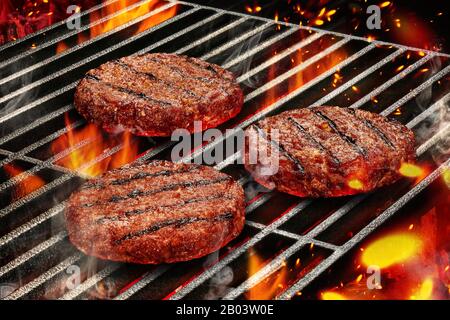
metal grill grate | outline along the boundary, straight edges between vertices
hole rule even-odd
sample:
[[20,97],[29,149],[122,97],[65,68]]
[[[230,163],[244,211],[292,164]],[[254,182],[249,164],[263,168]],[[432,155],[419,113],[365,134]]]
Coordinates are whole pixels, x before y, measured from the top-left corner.
[[[448,110],[450,98],[449,55],[376,41],[370,43],[361,38],[259,18],[178,1],[165,2],[156,9],[96,37],[71,46],[55,55],[56,45],[61,41],[73,42],[78,34],[149,1],[136,1],[126,9],[90,23],[88,16],[117,1],[111,0],[82,13],[82,29],[69,32],[63,22],[1,48],[0,113],[1,132],[0,141],[0,282],[2,299],[78,298],[151,299],[210,298],[243,299],[251,297],[252,290],[275,277],[281,269],[302,260],[301,266],[290,272],[285,286],[274,291],[271,298],[290,299],[436,179],[449,164],[448,155],[431,169],[426,177],[417,184],[403,181],[384,192],[332,200],[308,200],[265,190],[254,183],[240,165],[234,164],[241,154],[237,153],[215,166],[235,177],[244,185],[248,198],[246,227],[240,237],[218,252],[206,258],[180,264],[157,266],[136,266],[96,260],[79,253],[68,241],[62,214],[67,196],[84,181],[85,177],[58,164],[58,160],[87,145],[98,137],[93,137],[55,155],[49,152],[50,143],[71,129],[84,127],[87,123],[75,113],[71,100],[78,79],[88,70],[108,60],[126,55],[160,51],[188,54],[219,64],[235,73],[246,95],[242,114],[219,128],[230,129],[219,139],[195,149],[184,161],[195,159],[225,139],[232,139],[236,131],[262,118],[293,107],[330,104],[376,111],[390,118],[399,120],[415,131],[418,137],[417,155],[420,163],[431,163],[439,144],[449,133],[448,123],[442,123],[437,115]],[[136,138],[141,154],[137,161],[169,157],[173,142],[167,139]],[[137,34],[132,33],[136,25],[168,10],[175,5],[179,8],[175,16]],[[43,185],[26,194],[15,194],[14,187],[29,180],[30,175],[38,176]],[[120,151],[125,146],[119,143],[105,151],[87,167]],[[80,267],[81,284],[72,286],[73,274],[67,272],[72,264]],[[9,165],[17,165],[27,170],[11,179],[4,169]],[[255,254],[262,261],[257,270],[249,274],[247,264]],[[75,119],[68,128],[64,124],[64,113]],[[357,215],[351,226],[344,222]],[[336,74],[343,76],[335,81]]]

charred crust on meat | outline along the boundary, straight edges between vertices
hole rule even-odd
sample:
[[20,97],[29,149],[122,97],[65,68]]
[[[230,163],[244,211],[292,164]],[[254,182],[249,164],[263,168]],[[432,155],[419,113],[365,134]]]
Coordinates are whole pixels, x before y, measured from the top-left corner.
[[[134,199],[140,197],[152,195],[167,191],[179,189],[184,188],[188,188],[200,186],[205,186],[219,183],[232,181],[232,178],[228,176],[219,178],[216,179],[208,180],[186,181],[188,182],[175,183],[166,185],[160,188],[147,191],[136,189],[132,190],[132,191],[125,195],[114,195],[109,198],[106,202],[117,203],[129,199]],[[91,203],[88,205],[92,206],[102,204],[101,200],[100,202]]]
[[126,235],[114,241],[116,245],[120,244],[124,241],[139,237],[153,233],[163,228],[171,226],[178,228],[194,223],[199,222],[219,222],[228,221],[233,219],[233,212],[226,212],[213,217],[186,217],[178,219],[173,219],[162,221],[147,228],[136,232],[126,234]]
[[[192,164],[174,163],[167,161],[153,161],[149,163],[123,167],[109,171],[87,183],[101,184],[105,189],[80,189],[71,194],[64,212],[68,236],[71,242],[84,253],[103,259],[131,263],[148,264],[171,263],[190,260],[208,255],[226,245],[242,231],[245,221],[245,199],[243,187],[231,177],[210,167]],[[111,184],[112,181],[136,177],[140,173],[154,175],[144,179],[136,179],[124,184]],[[142,197],[141,193],[155,193],[164,189],[168,192]],[[98,206],[82,206],[87,203],[97,202],[103,202]],[[112,196],[119,202],[107,202]],[[183,173],[179,173],[189,168],[198,169]],[[121,200],[123,196],[138,197]],[[224,181],[214,184],[209,184],[214,181]],[[163,172],[171,174],[166,176]]]
[[341,137],[341,139],[345,141],[356,151],[361,155],[365,157],[367,156],[367,151],[363,148],[357,144],[355,139],[349,136],[340,130],[335,122],[330,118],[322,112],[318,110],[311,110],[314,114],[326,121],[332,130]]
[[393,149],[395,149],[395,148],[394,144],[390,141],[383,131],[379,128],[371,121],[358,116],[355,110],[350,108],[344,108],[357,119],[363,123],[366,127],[372,130],[375,134],[379,136],[384,143],[388,146]]
[[[286,111],[262,120],[257,124],[268,132],[275,130],[280,130],[280,141],[291,154],[295,154],[305,169],[305,173],[300,176],[290,162],[280,162],[277,171],[267,176],[261,176],[260,166],[265,164],[258,162],[252,164],[248,148],[244,149],[243,159],[245,167],[252,175],[255,180],[266,188],[277,188],[279,191],[302,197],[336,197],[368,192],[395,182],[402,178],[399,169],[404,162],[413,162],[415,158],[415,144],[413,132],[405,126],[380,115],[363,110],[352,111],[345,108],[329,106],[302,108]],[[351,183],[352,179],[357,179],[360,183],[357,188]],[[254,132],[255,128],[251,125],[247,130]],[[294,122],[300,124],[296,126]]]
[[259,136],[267,141],[273,146],[276,148],[287,158],[295,165],[297,169],[300,173],[304,173],[304,169],[302,165],[298,159],[293,156],[284,148],[282,144],[271,139],[268,136],[263,129],[256,124],[251,125],[257,132]]
[[163,83],[166,86],[178,91],[180,91],[192,97],[198,97],[193,91],[180,88],[174,84],[164,80],[157,77],[152,73],[148,72],[144,72],[137,70],[131,65],[124,62],[119,59],[115,60],[113,60],[112,63],[118,65],[127,70],[137,75],[140,75],[152,81]]
[[316,139],[315,137],[308,133],[306,129],[295,119],[291,117],[288,117],[288,119],[294,126],[297,130],[299,132],[308,140],[318,149],[322,152],[327,154],[332,160],[336,165],[339,165],[340,163],[339,159],[334,156],[330,151],[330,150],[326,149],[321,142]]
[[76,88],[74,98],[74,105],[78,112],[90,122],[95,123],[108,130],[117,126],[127,130],[136,135],[159,137],[171,136],[175,129],[185,129],[192,133],[197,129],[193,125],[195,121],[203,121],[203,130],[215,127],[236,116],[242,108],[244,99],[242,90],[231,72],[213,64],[198,59],[174,54],[150,53],[125,57],[107,62],[94,69],[90,70]]
[[111,221],[111,222],[120,220],[122,218],[127,218],[131,217],[152,212],[153,210],[157,210],[171,208],[181,208],[189,204],[204,202],[220,199],[225,200],[230,200],[234,198],[221,194],[216,194],[216,195],[200,197],[188,199],[178,203],[167,205],[160,205],[150,206],[140,209],[136,209],[125,211],[116,215],[109,216],[105,216],[97,219],[96,222],[100,224]]
[[112,89],[122,93],[141,99],[162,105],[167,106],[172,106],[172,103],[165,101],[159,100],[149,97],[145,94],[140,92],[137,92],[133,90],[115,85],[111,83],[103,81],[102,79],[98,77],[91,74],[87,74],[85,77],[91,80],[93,80]]

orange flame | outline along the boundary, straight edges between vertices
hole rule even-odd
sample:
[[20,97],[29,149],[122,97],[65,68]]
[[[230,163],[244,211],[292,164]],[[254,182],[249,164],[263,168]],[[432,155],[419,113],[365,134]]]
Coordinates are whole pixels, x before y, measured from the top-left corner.
[[410,299],[413,300],[427,300],[432,299],[433,288],[434,284],[433,283],[433,279],[429,277],[430,278],[427,278],[421,283],[419,287],[413,295],[411,295]]
[[390,234],[379,239],[371,243],[363,252],[361,258],[363,264],[367,266],[374,265],[384,268],[406,261],[415,257],[420,253],[423,245],[420,238],[410,233],[402,233]]
[[324,300],[347,300],[347,298],[343,295],[333,291],[325,291],[321,293],[321,299]]
[[[167,3],[160,0],[152,0],[147,2],[146,2],[137,7],[119,14],[104,22],[92,26],[89,30],[89,37],[81,33],[78,36],[78,44],[86,41],[116,28],[142,16]],[[139,22],[137,28],[133,31],[133,35],[137,34],[169,19],[176,15],[178,7],[178,5],[175,5],[154,15],[149,18]],[[120,0],[104,7],[99,11],[93,11],[90,15],[90,21],[93,22],[126,8],[135,2],[128,0]],[[67,50],[69,46],[63,42],[57,44],[57,53]]]
[[[95,177],[109,169],[117,168],[134,160],[137,155],[138,149],[129,132],[124,132],[118,140],[116,137],[111,138],[105,137],[104,133],[94,124],[89,124],[79,130],[72,130],[70,127],[70,121],[66,113],[65,118],[67,133],[61,136],[51,144],[51,148],[54,155],[59,154],[69,149],[69,154],[56,161],[57,164],[78,172],[89,177]],[[104,152],[122,142],[122,147],[120,151],[100,161],[100,159]]]
[[[250,300],[266,300],[271,299],[275,297],[277,292],[284,286],[286,282],[287,272],[287,268],[284,263],[279,271],[273,276],[269,277],[261,282],[257,285],[250,289],[247,294],[247,298]],[[258,271],[259,271],[264,264],[264,262],[255,252],[251,252],[249,259],[248,268],[249,276],[253,275]]]
[[[364,248],[360,248],[361,252],[359,259],[355,259],[356,268],[349,277],[359,274],[357,278],[329,289],[320,293],[319,297],[323,299],[409,299],[413,300],[448,299],[450,285],[448,273],[450,269],[450,257],[447,251],[448,235],[448,217],[444,200],[441,207],[435,207],[422,216],[418,223],[409,223],[369,242]],[[362,266],[377,266],[382,270],[381,286],[382,290],[370,290],[361,278]]]
[[[287,95],[303,86],[305,84],[332,68],[347,58],[347,54],[341,49],[339,49],[326,56],[326,57],[312,65],[310,65],[304,69],[298,72],[287,80],[288,84],[288,91],[283,96],[279,96],[275,87],[273,87],[267,91],[265,98],[264,105],[268,106],[274,103],[285,95]],[[316,51],[320,51],[324,49],[324,43],[318,41],[315,48],[306,50],[304,48],[296,50],[291,56],[291,64],[293,68],[304,62],[304,54],[312,50]],[[276,64],[272,64],[269,68],[268,73],[269,77],[268,82],[278,76],[277,71],[278,66]],[[342,79],[338,71],[336,76],[340,82]],[[273,52],[274,56],[279,53]],[[335,81],[335,88],[337,81]]]
[[405,177],[410,178],[415,178],[417,183],[424,179],[428,174],[429,172],[428,168],[419,166],[414,164],[408,163],[404,162],[406,163],[402,163],[399,169],[399,173]]
[[13,164],[5,164],[4,169],[11,179],[21,174],[25,174],[24,175],[23,179],[15,185],[13,193],[13,201],[21,198],[33,192],[41,187],[45,185],[45,181],[41,178],[35,175],[27,173],[21,168],[17,165]]

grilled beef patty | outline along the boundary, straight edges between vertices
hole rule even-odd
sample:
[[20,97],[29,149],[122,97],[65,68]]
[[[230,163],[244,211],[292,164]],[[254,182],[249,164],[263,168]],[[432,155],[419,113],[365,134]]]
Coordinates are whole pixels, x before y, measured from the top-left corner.
[[125,129],[137,135],[152,136],[170,136],[175,129],[182,128],[189,130],[192,134],[194,130],[194,121],[202,121],[203,130],[216,126],[237,115],[241,110],[243,103],[243,94],[232,73],[212,64],[190,57],[172,54],[157,53],[126,57],[106,63],[95,69],[89,71],[77,86],[75,94],[75,106],[79,113],[89,121],[97,124],[110,131],[116,128]]
[[134,263],[147,264],[169,263],[188,260],[204,256],[221,248],[240,233],[244,224],[244,193],[242,187],[229,176],[210,167],[188,164],[177,164],[166,161],[155,161],[148,164],[125,167],[108,172],[103,175],[84,184],[80,190],[71,195],[65,214],[68,232],[71,242],[84,253],[104,259]]
[[[247,135],[244,160],[246,169],[251,172],[256,181],[268,188],[276,188],[281,191],[303,197],[334,197],[366,192],[392,183],[400,178],[398,171],[402,163],[414,161],[415,155],[415,141],[413,132],[401,124],[374,113],[346,108],[325,106],[287,111],[275,116],[267,118],[249,127],[246,131]],[[249,144],[252,139],[258,139],[258,149],[267,150],[268,156],[265,163],[258,157],[257,161],[249,161]],[[278,157],[279,161],[278,171],[272,168],[273,174],[263,174],[262,169],[269,171],[268,159],[276,163],[273,157]],[[279,136],[276,142],[274,131],[278,130]]]

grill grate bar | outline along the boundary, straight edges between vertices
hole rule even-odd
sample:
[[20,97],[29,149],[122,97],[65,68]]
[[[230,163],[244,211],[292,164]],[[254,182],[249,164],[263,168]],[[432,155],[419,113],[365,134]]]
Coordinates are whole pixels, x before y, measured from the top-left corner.
[[397,201],[382,213],[351,239],[320,264],[316,268],[287,290],[283,294],[279,296],[279,299],[291,299],[296,293],[300,291],[313,280],[357,244],[394,214],[415,196],[433,182],[450,164],[450,159],[449,159],[442,164],[415,187]]
[[358,82],[362,80],[386,64],[390,62],[405,52],[405,49],[399,49],[364,71],[357,76],[348,81],[327,95],[320,99],[309,107],[321,106],[333,98],[342,93],[351,87]]
[[25,253],[19,256],[5,265],[0,268],[0,277],[1,277],[10,271],[13,270],[41,252],[68,237],[66,231],[62,231],[47,240],[41,243]]
[[295,28],[290,28],[274,37],[273,37],[266,41],[262,43],[258,44],[259,45],[243,54],[241,54],[231,60],[227,61],[222,67],[226,69],[227,69],[236,64],[248,58],[249,58],[258,52],[263,50],[280,41],[281,41],[288,36],[293,34],[296,30]]
[[384,115],[392,113],[395,110],[399,107],[405,104],[406,102],[415,97],[421,92],[425,89],[427,88],[435,82],[450,72],[450,65],[449,65],[434,75],[417,87],[388,108],[384,110],[381,114]]
[[[332,223],[336,221],[364,199],[368,197],[368,195],[358,196],[344,206],[339,209],[324,221],[312,230],[301,239],[275,258],[251,277],[245,281],[238,287],[227,294],[223,299],[234,299],[263,280],[268,276],[279,269],[284,261],[295,253],[306,244],[312,242],[314,237],[315,237],[322,231],[329,227]],[[441,169],[436,169],[436,170],[415,187],[411,189],[408,193],[397,201],[393,206],[396,212],[420,191],[431,183],[435,178],[427,179],[434,176],[433,173],[437,172]],[[418,148],[417,155],[418,157],[426,151],[433,144],[427,141]],[[371,229],[377,219],[375,219],[367,226],[362,230]],[[341,248],[338,252],[342,254],[349,251]],[[433,138],[428,140],[435,143],[437,139]],[[349,240],[350,244],[355,242]],[[446,128],[450,128],[449,124]],[[346,244],[342,247],[346,248]],[[390,210],[389,208],[385,212]]]
[[246,21],[246,19],[242,18],[241,18],[205,36],[182,48],[174,52],[178,54],[179,54],[189,50],[204,43],[220,34],[238,26]]
[[348,107],[356,109],[360,107],[369,101],[374,97],[390,87],[413,71],[415,70],[436,56],[437,55],[430,54],[424,56],[413,64],[409,66],[401,72],[378,87]]
[[69,104],[71,105],[66,105],[63,107],[46,115],[46,116],[42,117],[23,127],[17,129],[11,133],[1,138],[0,139],[0,145],[1,145],[27,132],[35,128],[56,117],[64,113],[73,109],[73,105]]
[[[310,44],[321,37],[322,37],[322,34],[316,33],[312,35],[294,45],[279,53],[264,62],[257,67],[253,69],[238,77],[236,81],[241,82],[248,79],[262,70],[277,62],[293,53],[298,50]],[[229,67],[229,65],[226,66]]]
[[[80,126],[85,123],[84,119],[71,124],[67,127],[65,127],[55,132],[36,142],[27,146],[27,147],[15,153],[13,153],[7,158],[0,162],[0,166],[1,166],[20,156],[23,156],[32,151],[48,143],[64,134],[69,130],[72,130]],[[59,158],[63,157],[64,156],[73,151],[74,150],[65,150]],[[92,142],[92,139],[90,139],[84,143]]]
[[[342,207],[320,224],[310,231],[305,239],[302,239],[301,246],[294,245],[296,249],[293,253],[294,253],[305,243],[313,241],[314,237],[341,217],[362,201],[362,200],[368,196],[357,196]],[[198,281],[194,280],[175,294],[172,298],[177,299],[181,298],[205,281],[221,269],[224,265],[219,265],[220,261],[217,265],[203,273],[208,275],[204,278],[200,278],[203,274],[200,276]],[[287,221],[286,217],[290,217],[294,214],[302,210],[296,210],[297,207],[295,207],[292,211],[286,214],[264,229],[261,233],[272,227],[277,222],[281,220]],[[272,265],[276,265],[277,260],[272,260],[266,269],[260,269],[261,273],[260,277],[263,275],[267,276],[274,271],[276,271]],[[236,297],[241,293],[247,289],[243,287],[248,288],[256,284],[254,279],[252,282],[247,282],[242,284],[241,292],[239,294],[236,292],[226,297],[230,298]],[[426,149],[419,147],[417,153],[418,157],[430,147],[430,143],[425,142],[422,146],[427,145]],[[303,200],[296,206],[304,206],[305,207],[313,202],[312,200]],[[238,249],[235,250],[240,252],[241,254],[244,250]],[[278,224],[273,229],[277,228],[282,224]],[[252,239],[254,239],[260,234],[258,234]],[[436,141],[433,138],[429,140]],[[230,263],[228,261],[225,265]],[[211,270],[216,267],[214,271]],[[250,281],[251,278],[246,281]],[[258,272],[255,276],[260,273]],[[256,278],[261,280],[260,278]]]
[[[31,34],[26,35],[26,36],[16,40],[16,41],[9,42],[0,46],[0,52],[20,44],[21,43],[32,38],[38,37],[39,35],[43,35],[48,32],[61,26],[66,24],[71,18],[69,18],[62,20],[51,25],[47,27],[41,29]],[[120,0],[106,0],[100,4],[92,7],[90,9],[80,12],[79,15],[80,18],[89,14],[97,10],[119,1]],[[34,52],[34,49],[28,51]]]
[[409,122],[407,126],[410,128],[414,127],[428,117],[433,114],[436,114],[439,109],[444,108],[444,105],[450,101],[450,93],[447,93],[446,95],[436,102],[431,106],[425,110],[418,116]]
[[[344,34],[328,30],[325,30],[314,27],[306,26],[300,26],[296,24],[284,21],[277,21],[277,25],[278,24],[289,27],[294,27],[306,30],[317,32],[324,34],[328,34],[337,36],[341,37],[345,37],[351,40],[358,40],[368,42],[376,46],[393,46],[407,50],[418,52],[422,52],[430,54],[434,54],[437,52],[433,51],[414,47],[391,43],[383,41],[377,40],[370,40],[367,38],[359,36]],[[201,5],[190,3],[185,1],[177,0],[168,0],[176,3],[193,7],[202,8],[213,10],[217,12],[221,12],[234,15],[248,18],[249,16],[245,14],[237,12],[227,11],[222,9],[209,6],[205,5]],[[259,16],[251,16],[252,18],[257,19],[262,21],[266,21],[273,22],[273,20]],[[440,53],[438,54],[442,56],[450,57],[450,54]]]
[[[289,238],[297,240],[301,240],[306,238],[307,237],[301,235],[295,234],[294,233],[279,229],[275,229],[272,233],[273,233]],[[315,239],[308,239],[308,242],[312,243],[315,245],[334,251],[339,249],[339,246],[338,246],[325,242]],[[246,224],[252,227],[262,230],[266,228],[266,225],[252,221],[248,220],[246,220]]]
[[[311,242],[316,243],[317,245],[334,251],[333,256],[334,256],[336,252],[340,252],[345,245],[340,247],[313,239],[312,234],[309,233],[305,236],[299,236],[286,231],[277,229],[281,224],[285,222],[294,215],[313,202],[309,200],[299,202],[296,206],[289,210],[278,219],[273,222],[268,226],[250,221],[247,222],[248,225],[252,225],[260,230],[255,237],[250,239],[234,251],[228,254],[225,258],[190,282],[173,295],[171,299],[181,297],[189,293],[193,289],[211,277],[216,272],[239,256],[246,250],[270,233],[274,233],[288,237],[297,240],[297,243],[288,249],[293,251],[292,247],[297,246],[297,244]],[[379,42],[374,42],[359,51],[346,59],[336,66],[317,77],[300,88],[299,88],[271,105],[267,108],[253,116],[237,126],[237,128],[245,127],[247,123],[254,121],[261,118],[282,105],[284,103],[295,97],[302,92],[315,85],[341,68],[345,66],[374,48],[376,44],[382,44]],[[4,236],[0,240],[0,246],[5,244],[50,218],[58,214],[62,211],[63,205],[60,210],[53,208],[33,219]],[[141,279],[131,287],[117,297],[119,299],[127,299],[146,286],[166,271],[168,267],[162,266],[148,273]],[[65,296],[71,298],[69,299],[75,298],[106,277],[110,276],[115,271],[107,272],[112,268],[110,265],[84,281],[80,287],[68,292]],[[75,259],[75,255],[68,258],[43,274],[28,284],[21,288],[27,288],[24,293],[19,289],[13,293],[19,297],[33,290],[55,276],[59,272],[58,266],[60,266],[71,259]],[[246,39],[262,31],[274,23],[272,20],[266,19],[259,19],[266,23],[260,26],[260,30],[256,33],[253,29],[237,38],[232,39],[232,40],[209,53],[205,54],[204,57],[211,57],[231,47],[242,39]],[[60,234],[64,234],[64,239],[65,237],[64,230],[58,234],[40,244],[14,260],[2,268],[4,268],[9,265],[20,262],[16,265],[20,265],[39,253],[46,249],[45,244]],[[329,32],[323,32],[322,30],[318,30],[319,33],[314,34],[300,42],[301,43],[309,42],[310,43],[325,34],[336,34],[334,35],[344,38],[337,43],[336,42],[335,46],[339,43],[343,44],[351,40],[367,40],[355,37]],[[277,257],[268,264],[266,269],[262,269],[255,275],[239,286],[237,290],[240,290],[250,283],[250,281],[257,281],[256,275],[262,278],[264,278],[276,270],[270,271],[269,266],[277,267]],[[211,21],[223,14],[235,14],[226,11],[218,10],[214,8],[210,8],[217,13],[203,21],[182,30],[178,32],[178,36],[195,29],[197,27],[206,23],[205,21]],[[449,127],[449,125],[419,147],[418,152],[423,153],[448,131]],[[298,26],[294,25],[281,23],[282,24],[291,27],[279,35],[265,42],[266,46],[264,48],[269,46],[279,40],[299,29]],[[267,202],[275,194],[271,192],[261,196],[253,202],[246,208],[247,212],[251,211]],[[439,106],[438,103],[443,101],[440,100],[428,109],[411,121],[409,124],[413,123],[412,127],[419,123],[433,113],[429,109],[437,110]],[[263,49],[261,45],[250,50],[246,53],[229,62],[226,62],[226,65],[230,65],[235,64],[247,58]],[[142,36],[143,33],[152,32],[148,30],[155,30],[160,27],[165,23],[168,24],[174,21],[177,17],[180,19],[181,14],[154,27],[149,29],[138,35],[133,37],[134,40],[130,40],[131,38],[121,42],[121,46],[130,43]],[[406,76],[406,71],[410,72],[433,57],[439,54],[426,51],[430,54],[423,58],[403,71],[402,74]],[[45,101],[57,96],[55,93],[62,94],[73,88],[77,84],[74,82],[61,89],[54,92],[38,100],[39,101]],[[36,125],[33,127],[33,122],[25,127],[28,129],[20,128],[21,132],[25,132],[37,126],[51,118],[56,116],[55,114],[58,110],[54,112],[53,111],[51,116],[47,115],[35,121]],[[221,169],[232,163],[239,158],[240,154],[236,153],[217,165],[216,168]],[[14,204],[18,206],[7,207],[7,211],[1,210],[0,212],[0,216],[9,210],[21,205],[34,198],[37,193],[33,193]],[[197,10],[210,7],[192,5],[192,4],[175,1],[170,2],[173,3],[186,4],[194,9],[183,13],[186,16]],[[67,174],[49,184],[50,186],[53,182],[52,188],[67,179],[79,175],[77,174]],[[372,72],[376,70],[375,65],[372,66],[372,71],[366,70],[357,76],[361,80],[368,76]],[[158,45],[172,40],[174,35],[169,38],[166,38],[153,45],[143,49],[144,50],[150,50]],[[289,77],[285,74],[289,74],[290,70],[277,78],[275,85],[280,83]],[[441,77],[446,73],[441,73],[446,69],[442,69],[440,73],[436,74],[428,80],[429,84],[436,80],[438,75]],[[327,96],[337,96],[343,92],[342,85],[340,88],[335,90]],[[0,123],[9,119],[23,112],[24,112],[22,107],[21,111],[12,116],[8,115],[5,117],[0,118]],[[1,139],[8,138],[5,141],[11,140],[13,136],[17,138],[21,133],[14,132]],[[211,143],[190,155],[190,158],[194,157],[199,153],[210,147]],[[400,54],[410,48],[401,46],[395,46],[400,49],[393,53],[392,56],[396,53]],[[45,167],[54,168],[59,169],[47,160],[41,163],[45,163]],[[397,75],[389,80],[390,85],[393,84],[401,78]],[[115,153],[124,146],[120,145],[112,149],[109,154]],[[386,89],[389,86],[385,84],[375,89],[380,92]],[[247,15],[236,14],[238,16],[242,18],[236,21],[246,21]],[[24,107],[29,109],[39,105],[35,102]],[[85,167],[87,167],[101,160],[99,157]],[[43,189],[44,191],[38,190],[40,194],[50,189],[46,185]],[[249,176],[245,176],[239,181],[243,184]],[[231,292],[229,297],[233,297],[238,291],[235,290]],[[214,36],[205,40],[203,36],[204,41],[201,41],[199,44],[203,43],[214,37]],[[191,46],[192,45],[188,45],[184,51],[190,50]],[[73,108],[72,104],[61,108]],[[158,146],[150,151],[155,155],[154,150],[159,148]],[[352,78],[353,83],[360,81]],[[256,94],[252,98],[266,90],[263,90]],[[211,270],[217,270],[213,273],[207,273]],[[9,157],[13,154],[8,152],[6,153]],[[417,87],[414,92],[419,93],[419,92]],[[149,158],[148,153],[143,157]],[[355,236],[348,242],[354,241]],[[316,272],[317,266],[311,273]],[[315,30],[311,28],[303,28],[309,30]],[[19,155],[20,159],[26,155]],[[420,50],[415,48],[411,48],[412,50]],[[159,150],[165,150],[166,146]],[[21,262],[18,260],[20,257],[23,261]],[[422,83],[422,89],[426,89],[425,88]],[[40,251],[35,248],[42,248]],[[257,68],[261,68],[261,65],[256,67]],[[349,87],[348,83],[344,84]],[[54,183],[59,180],[58,184]],[[327,54],[331,53],[331,49]],[[250,72],[254,72],[253,68]],[[4,274],[0,272],[0,276]],[[291,74],[294,75],[296,71]],[[247,244],[250,242],[254,244]],[[61,240],[54,242],[57,243]],[[374,229],[370,229],[370,232]],[[389,58],[388,56],[385,60]],[[366,228],[370,226],[369,224]],[[115,47],[119,48],[120,46]]]
[[70,256],[54,267],[51,268],[41,275],[12,293],[5,298],[5,300],[15,300],[19,299],[30,292],[34,290],[41,285],[45,283],[67,269],[67,268],[76,263],[83,258],[84,255],[81,253],[77,253],[71,256]]
[[159,266],[154,270],[144,275],[141,280],[136,283],[125,291],[114,298],[114,300],[124,300],[128,299],[133,295],[142,289],[160,276],[172,267],[169,265],[162,265],[164,266]]
[[205,60],[206,60],[224,51],[249,38],[258,34],[260,34],[266,29],[271,26],[272,26],[276,25],[272,23],[266,23],[262,25],[253,29],[249,32],[242,35],[223,45],[218,48],[213,50],[206,54],[205,54],[199,58]]
[[246,102],[252,99],[263,92],[271,88],[292,76],[303,70],[331,53],[337,49],[341,47],[349,41],[348,39],[343,39],[329,47],[305,61],[281,75],[270,81],[266,83],[246,96],[244,101]]
[[0,218],[2,218],[6,216],[16,209],[27,203],[29,201],[47,192],[53,188],[58,186],[63,183],[67,181],[71,178],[75,176],[74,174],[66,174],[56,179],[42,187],[24,197],[19,200],[0,210]]
[[207,145],[202,147],[195,151],[183,160],[185,162],[191,161],[201,155],[203,152],[208,151],[224,140],[229,138],[236,134],[238,130],[244,128],[266,116],[271,112],[277,109],[282,105],[326,78],[365,54],[374,48],[374,45],[369,45],[357,52],[340,63],[309,82],[280,99],[251,117],[242,122],[233,129],[228,130],[224,136],[223,134]]
[[237,258],[248,249],[252,247],[270,233],[272,232],[290,218],[308,206],[313,201],[307,200],[301,202],[281,217],[273,222],[250,239],[230,253],[225,257],[210,268],[206,270],[196,278],[183,287],[173,295],[169,299],[180,299],[197,287],[209,279],[224,267]]
[[31,220],[17,228],[0,238],[0,248],[7,244],[21,235],[29,231],[33,228],[57,215],[63,211],[66,204],[66,202],[63,202],[43,213],[35,218]]
[[[5,101],[5,100],[24,92],[37,86],[42,85],[55,78],[79,67],[93,60],[103,56],[132,42],[148,34],[182,18],[189,15],[198,10],[199,9],[192,9],[175,16],[138,34],[132,37],[126,39],[110,47],[72,65],[62,69],[49,76],[45,77],[22,88],[0,99],[0,103]],[[35,102],[18,109],[0,118],[0,123],[1,123],[23,112],[35,107],[43,101],[45,101],[60,95],[75,87],[78,81],[75,81],[70,84],[58,90],[57,90],[46,96],[41,98]],[[156,10],[151,12],[155,14]]]
[[[98,53],[71,65],[43,78],[29,84],[25,85],[19,89],[4,96],[0,98],[0,104],[15,97],[39,86],[43,85],[47,82],[79,67],[89,62],[94,58],[97,58],[103,56],[117,46],[121,47],[120,43],[115,46],[111,46],[108,50],[103,50]],[[167,4],[167,5],[150,12],[149,15],[150,16],[157,14],[174,4]],[[138,34],[138,36],[143,36],[144,32]],[[122,42],[126,42],[133,38],[129,38]],[[174,21],[174,18],[165,21]],[[182,15],[178,15],[174,17],[179,17]],[[189,13],[193,12],[192,11],[186,11]],[[146,30],[153,30],[151,28]],[[161,26],[162,24],[156,25]]]
[[71,290],[58,299],[60,300],[71,300],[75,298],[102,280],[110,275],[120,267],[120,264],[115,263],[109,265],[86,280],[75,288]]
[[[67,55],[105,38],[126,28],[136,23],[138,23],[164,10],[174,6],[172,2],[143,15],[107,32],[101,34],[64,51],[58,54],[54,55],[35,64],[31,65],[0,80],[0,86],[12,80],[43,66],[60,59]],[[74,31],[64,34],[64,36],[50,41],[44,45],[38,47],[31,52],[25,52],[25,56],[34,54],[36,51],[44,49],[49,46],[57,43],[72,35],[88,30],[92,27],[105,22],[123,13],[136,8],[153,0],[144,0],[120,10],[80,29],[75,29]],[[1,64],[0,63],[0,68],[13,63],[24,57],[19,55]]]

